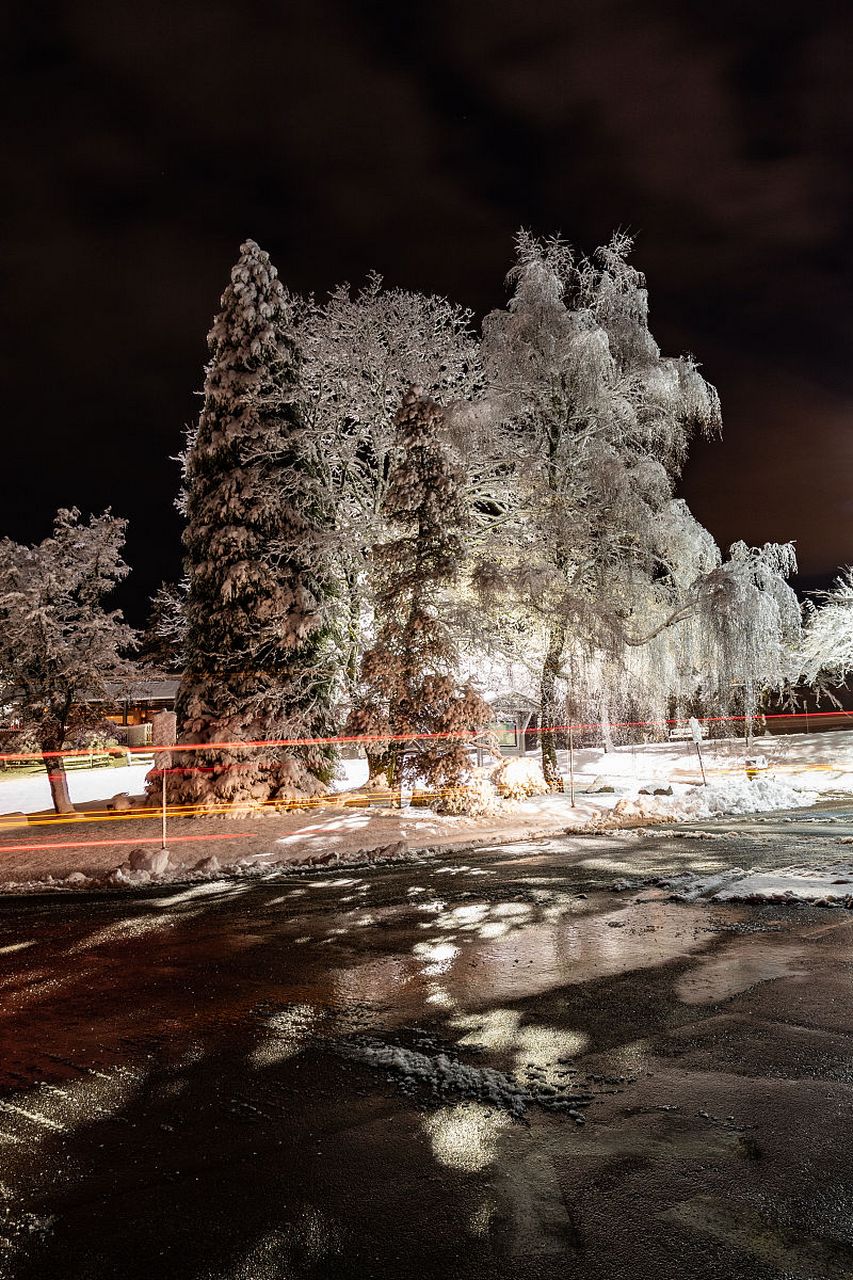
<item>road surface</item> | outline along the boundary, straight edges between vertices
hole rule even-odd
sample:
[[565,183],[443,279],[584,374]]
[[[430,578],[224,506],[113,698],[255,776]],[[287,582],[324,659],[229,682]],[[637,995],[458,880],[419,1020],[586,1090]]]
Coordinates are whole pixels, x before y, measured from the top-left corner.
[[125,896],[8,899],[0,903],[0,1270],[2,1280],[163,1278],[216,1280],[442,1278],[814,1280],[853,1276],[853,1163],[848,1152],[853,1109],[853,914],[838,909],[669,902],[663,889],[611,888],[636,873],[837,858],[836,838],[850,826],[851,811],[824,810],[710,825],[726,839],[634,835],[548,840],[411,866],[204,885]]

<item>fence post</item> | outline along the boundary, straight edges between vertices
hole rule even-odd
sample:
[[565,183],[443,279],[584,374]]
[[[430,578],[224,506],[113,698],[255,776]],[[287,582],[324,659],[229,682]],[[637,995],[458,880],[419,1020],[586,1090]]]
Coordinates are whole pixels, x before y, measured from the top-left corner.
[[[151,723],[152,728],[151,739],[156,746],[167,747],[175,745],[177,724],[175,712],[163,711],[153,717]],[[168,751],[155,751],[155,766],[161,770],[161,849],[166,850],[167,817],[166,794],[166,770],[172,765],[172,752]]]

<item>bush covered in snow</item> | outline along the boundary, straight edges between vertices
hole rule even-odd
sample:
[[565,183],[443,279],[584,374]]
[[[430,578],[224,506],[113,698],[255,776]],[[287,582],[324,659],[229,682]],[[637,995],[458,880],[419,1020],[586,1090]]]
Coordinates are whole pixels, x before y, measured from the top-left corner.
[[547,794],[549,790],[540,762],[536,760],[524,758],[508,758],[503,760],[495,767],[490,776],[493,786],[502,798],[518,800],[533,796]]
[[500,808],[500,801],[496,790],[490,778],[482,774],[474,774],[465,782],[456,787],[445,788],[433,805],[434,812],[449,816],[466,816],[477,817],[494,815]]

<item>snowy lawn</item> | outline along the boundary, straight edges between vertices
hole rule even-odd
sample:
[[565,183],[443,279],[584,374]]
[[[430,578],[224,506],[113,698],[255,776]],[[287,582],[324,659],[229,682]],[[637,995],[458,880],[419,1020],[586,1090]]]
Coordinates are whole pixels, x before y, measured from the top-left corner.
[[[87,771],[70,774],[71,798],[84,809],[76,819],[57,824],[41,815],[0,824],[0,881],[5,887],[74,877],[69,887],[85,887],[94,883],[145,883],[151,879],[209,878],[220,873],[257,874],[281,864],[329,865],[412,858],[427,850],[511,842],[570,831],[592,831],[794,808],[812,803],[818,792],[853,788],[853,730],[818,735],[760,739],[756,746],[770,766],[767,772],[750,781],[743,771],[743,743],[730,740],[704,745],[709,786],[699,786],[693,744],[677,743],[576,752],[576,764],[580,785],[574,809],[567,795],[545,795],[506,803],[499,812],[480,818],[439,816],[426,809],[348,809],[331,799],[315,811],[169,820],[167,865],[150,861],[159,851],[159,815],[155,807],[108,815],[97,813],[117,792],[142,793],[146,766]],[[0,813],[40,814],[50,804],[45,776],[0,780]],[[364,761],[347,761],[339,788],[359,786],[366,778]],[[671,787],[672,795],[641,794],[641,788]]]
[[[133,765],[128,766],[70,771],[67,775],[72,802],[76,805],[100,801],[107,802],[117,794],[124,792],[135,796],[145,791],[145,777],[151,765]],[[46,773],[18,776],[10,770],[0,774],[0,814],[13,812],[34,813],[51,810],[52,805],[49,786]]]
[[[771,775],[810,792],[853,790],[853,729],[820,733],[755,738],[750,755],[764,755]],[[606,753],[601,747],[574,752],[576,773],[582,780],[597,779],[605,783],[642,786],[701,782],[701,774],[696,749],[692,742],[679,741],[620,747]],[[708,783],[733,778],[744,778],[745,746],[743,739],[707,740],[701,747]],[[568,752],[560,752],[559,756],[562,773],[568,773]]]
[[[71,799],[76,806],[100,801],[107,804],[116,794],[142,795],[145,790],[145,779],[151,765],[133,765],[129,766],[71,771],[67,774]],[[0,813],[38,813],[51,810],[52,803],[46,773],[18,776],[12,771],[0,773]],[[345,777],[334,784],[338,790],[362,785],[367,779],[367,761],[357,760],[342,761]]]

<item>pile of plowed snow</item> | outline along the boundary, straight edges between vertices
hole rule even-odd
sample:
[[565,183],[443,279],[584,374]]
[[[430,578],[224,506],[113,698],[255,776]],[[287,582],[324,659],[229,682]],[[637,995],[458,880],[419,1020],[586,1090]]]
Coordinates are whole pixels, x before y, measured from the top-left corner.
[[653,822],[673,822],[708,819],[725,815],[746,814],[803,807],[813,803],[813,797],[784,781],[771,777],[758,777],[751,780],[744,778],[729,779],[706,786],[693,786],[673,796],[639,794],[619,801],[600,825],[619,826],[632,819]]

